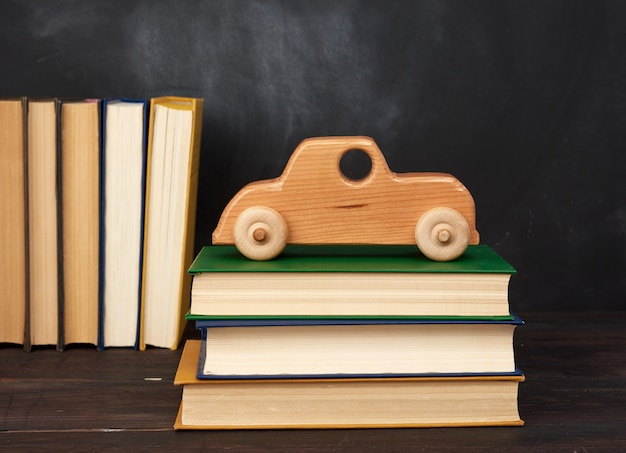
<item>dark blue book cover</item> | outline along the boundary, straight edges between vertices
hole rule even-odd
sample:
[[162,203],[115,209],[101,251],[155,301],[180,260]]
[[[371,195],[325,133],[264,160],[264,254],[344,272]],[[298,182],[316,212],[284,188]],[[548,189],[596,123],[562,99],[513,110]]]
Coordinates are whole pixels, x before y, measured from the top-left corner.
[[[357,377],[405,377],[518,376],[523,373],[514,364],[513,335],[515,328],[524,323],[518,316],[513,315],[511,320],[475,319],[302,319],[198,320],[195,325],[201,332],[201,346],[197,374],[198,379],[279,379]],[[278,365],[274,368],[268,365],[277,357]],[[354,358],[356,365],[342,366]],[[389,360],[390,369],[384,363]]]
[[104,302],[105,280],[105,268],[107,257],[105,252],[106,238],[105,216],[106,212],[106,193],[105,189],[107,184],[106,163],[107,156],[106,152],[107,138],[106,130],[107,120],[107,112],[109,104],[113,102],[121,102],[143,104],[142,153],[141,176],[141,214],[139,257],[138,267],[139,271],[139,278],[137,284],[137,320],[134,344],[130,345],[137,350],[139,345],[139,332],[141,293],[142,287],[144,219],[145,209],[146,157],[148,117],[149,112],[147,99],[134,99],[120,98],[118,99],[103,99],[102,104],[102,127],[101,182],[100,219],[101,223],[100,234],[100,261],[99,304],[99,326],[98,349],[102,351],[105,347],[104,325],[106,308]]

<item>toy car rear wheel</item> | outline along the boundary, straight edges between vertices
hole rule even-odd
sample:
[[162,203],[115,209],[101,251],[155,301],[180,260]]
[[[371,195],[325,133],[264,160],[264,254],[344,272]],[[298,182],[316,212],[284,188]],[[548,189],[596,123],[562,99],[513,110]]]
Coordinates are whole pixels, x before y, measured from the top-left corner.
[[417,245],[421,252],[429,258],[435,261],[450,261],[459,257],[466,249],[469,243],[470,231],[469,225],[463,216],[457,211],[453,209],[445,207],[437,207],[429,210],[421,216],[416,226],[415,235]]
[[256,261],[270,260],[279,255],[285,247],[287,238],[287,225],[282,216],[272,208],[260,206],[255,206],[244,210],[237,218],[235,222],[233,231],[235,244],[240,253],[249,258]]

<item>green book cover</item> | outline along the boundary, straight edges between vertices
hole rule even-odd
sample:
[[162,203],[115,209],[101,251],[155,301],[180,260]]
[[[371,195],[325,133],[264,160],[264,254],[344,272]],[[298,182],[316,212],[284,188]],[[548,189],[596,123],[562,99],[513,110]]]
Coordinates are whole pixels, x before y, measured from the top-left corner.
[[[516,270],[490,247],[485,245],[470,246],[458,260],[447,262],[435,262],[422,255],[414,245],[392,245],[288,246],[280,256],[270,261],[254,261],[242,256],[234,245],[204,246],[188,271],[195,277],[191,308],[186,318],[191,320],[216,319],[417,319],[510,320],[507,292],[509,279]],[[318,277],[311,274],[334,274],[346,284],[337,286],[335,278]],[[390,286],[381,283],[381,275],[390,274]],[[282,280],[281,274],[288,275],[294,279]],[[348,276],[354,274],[354,281]]]
[[358,321],[377,321],[382,323],[387,322],[391,324],[395,321],[401,321],[405,322],[414,321],[429,321],[434,322],[438,321],[443,322],[447,321],[484,322],[499,322],[512,321],[516,319],[516,315],[512,314],[499,316],[457,316],[451,315],[447,316],[443,315],[439,316],[394,316],[390,315],[372,316],[358,315],[360,316],[319,316],[297,315],[285,315],[281,316],[275,315],[270,316],[260,315],[237,315],[225,316],[203,315],[194,314],[189,311],[186,313],[185,318],[190,321],[223,321],[226,323],[234,321],[238,321],[244,323],[247,321],[259,321],[263,320],[280,322],[281,321],[306,321],[314,325],[316,321],[339,321],[344,320],[354,323]]
[[349,272],[404,273],[494,273],[515,274],[516,270],[494,250],[486,245],[469,246],[462,256],[451,262],[436,262],[427,258],[413,245],[364,245],[314,246],[288,245],[280,256],[270,261],[253,261],[241,255],[234,245],[204,246],[190,267],[188,272],[195,274],[210,272]]

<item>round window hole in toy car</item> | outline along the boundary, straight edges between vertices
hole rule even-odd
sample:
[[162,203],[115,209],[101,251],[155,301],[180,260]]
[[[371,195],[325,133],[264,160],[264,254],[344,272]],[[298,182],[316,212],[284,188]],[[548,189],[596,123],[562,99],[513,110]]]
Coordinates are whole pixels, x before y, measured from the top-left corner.
[[350,182],[362,182],[372,173],[372,160],[368,153],[360,149],[349,149],[341,157],[339,161],[339,169],[343,177]]

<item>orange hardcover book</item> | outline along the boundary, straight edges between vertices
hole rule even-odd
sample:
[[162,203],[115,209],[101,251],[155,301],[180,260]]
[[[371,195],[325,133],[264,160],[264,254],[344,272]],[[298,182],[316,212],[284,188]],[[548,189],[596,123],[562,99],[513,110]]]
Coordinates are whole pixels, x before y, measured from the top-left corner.
[[194,98],[162,97],[151,99],[147,158],[142,297],[139,347],[144,350],[147,345],[173,349],[177,349],[186,321],[185,316],[190,304],[191,276],[186,272],[194,257],[194,239],[201,136],[203,100]]
[[182,397],[178,415],[174,425],[175,429],[237,429],[376,428],[478,426],[520,426],[524,424],[519,415],[517,401],[519,384],[524,376],[482,376],[398,378],[394,377],[364,378],[296,379],[197,380],[196,375],[200,350],[200,340],[188,340],[184,348],[174,383],[182,387]]
[[61,222],[61,253],[60,280],[61,284],[59,328],[63,331],[63,337],[59,347],[72,343],[84,343],[96,345],[98,338],[99,262],[99,246],[100,158],[100,105],[98,100],[60,101],[60,168],[61,194],[60,214]]
[[57,115],[57,102],[53,99],[28,99],[28,176],[29,238],[29,315],[30,320],[29,331],[31,345],[58,345],[59,336],[58,321],[59,300],[58,269],[59,252],[58,247],[58,220]]
[[27,313],[27,227],[27,200],[25,190],[26,179],[25,152],[25,100],[21,99],[0,100],[0,154],[2,161],[0,168],[0,217],[2,224],[0,231],[0,343],[24,344]]

